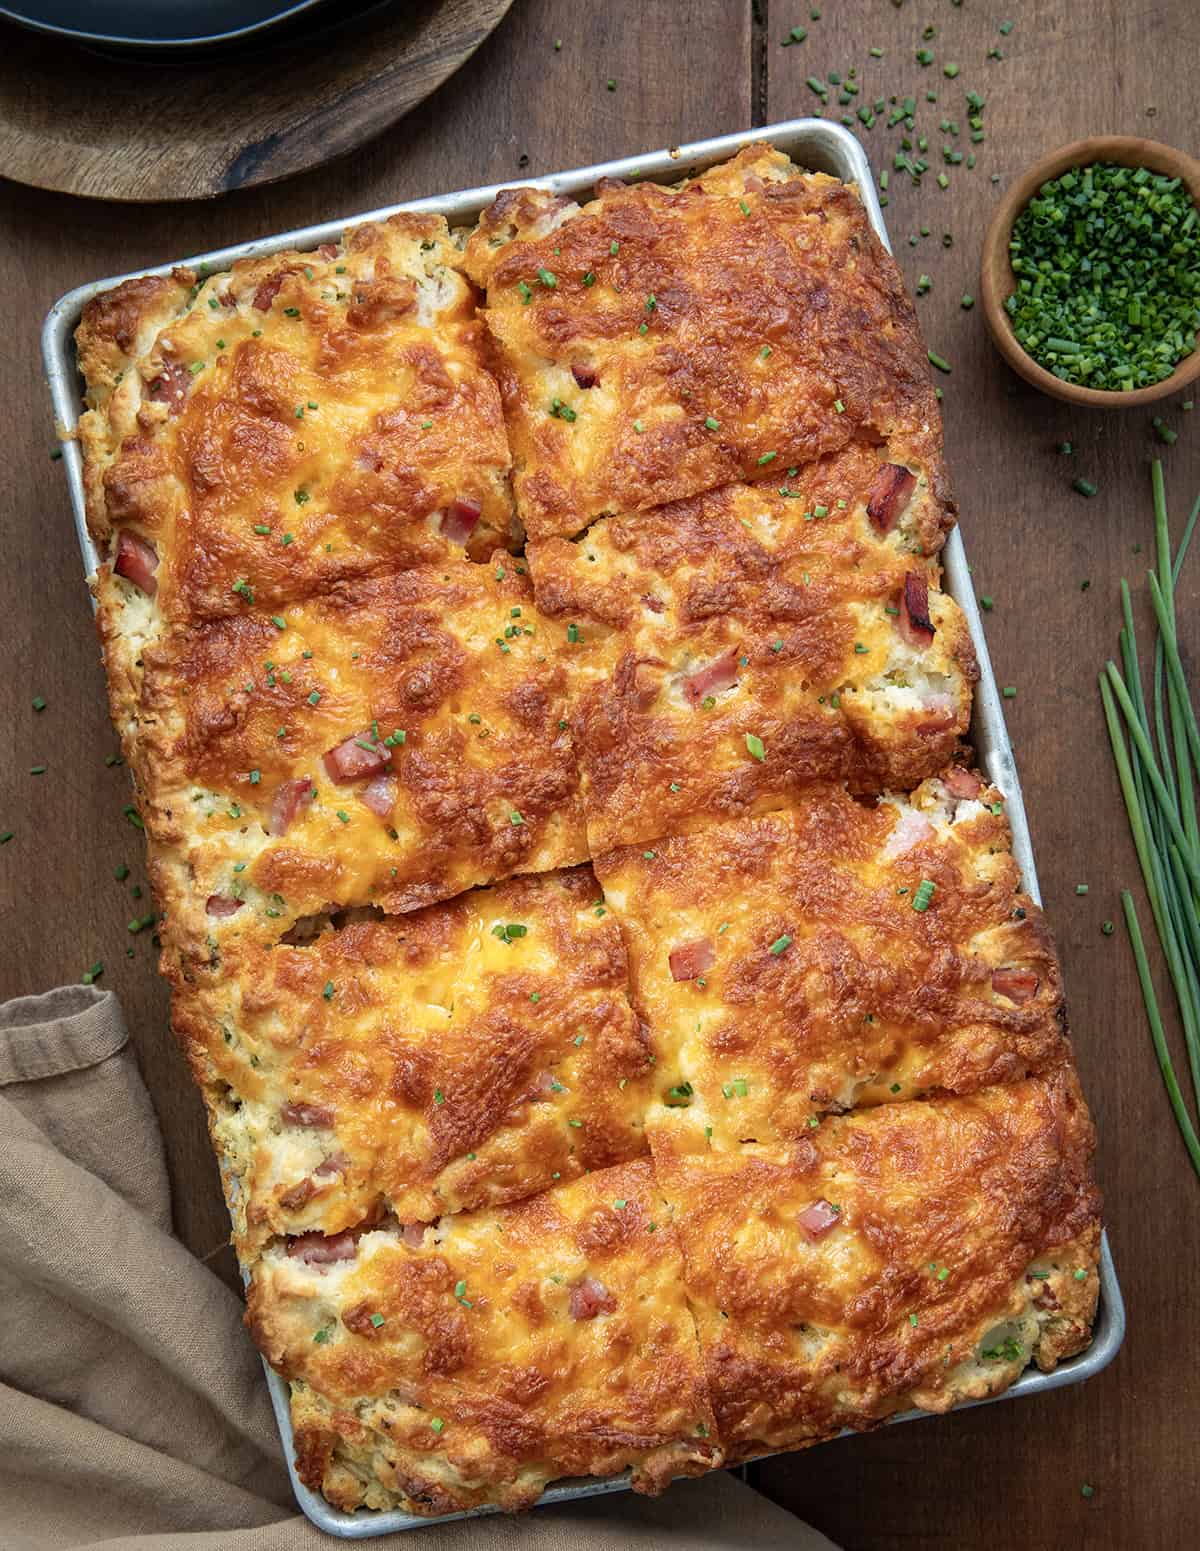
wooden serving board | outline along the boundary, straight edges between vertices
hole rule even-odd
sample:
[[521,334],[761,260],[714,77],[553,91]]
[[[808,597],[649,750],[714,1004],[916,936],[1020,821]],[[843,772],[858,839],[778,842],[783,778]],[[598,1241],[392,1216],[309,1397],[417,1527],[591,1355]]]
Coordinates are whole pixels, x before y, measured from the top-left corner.
[[179,64],[103,56],[5,25],[0,30],[6,63],[0,73],[0,168],[8,179],[46,189],[109,200],[156,201],[204,198],[294,175],[344,154],[387,128],[437,88],[466,61],[504,17],[513,0],[398,0],[335,29],[321,29],[239,54],[218,53]]

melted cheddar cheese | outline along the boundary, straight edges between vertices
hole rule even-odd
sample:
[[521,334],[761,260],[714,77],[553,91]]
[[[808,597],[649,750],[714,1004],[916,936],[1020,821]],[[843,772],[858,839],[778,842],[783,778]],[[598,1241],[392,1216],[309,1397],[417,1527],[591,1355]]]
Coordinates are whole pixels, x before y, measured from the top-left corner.
[[800,174],[782,154],[761,143],[675,189],[607,181],[586,206],[534,189],[506,190],[484,214],[466,247],[466,271],[486,292],[485,322],[494,345],[513,451],[517,505],[530,537],[571,536],[600,514],[650,509],[742,478],[772,477],[864,438],[890,444],[897,462],[913,461],[927,468],[938,500],[948,503],[942,474],[940,425],[916,320],[895,266],[872,232],[853,190],[824,174]]
[[[510,874],[570,865],[587,857],[555,626],[539,616],[519,562],[499,551],[491,564],[419,569],[353,582],[270,615],[248,605],[243,616],[168,634],[142,651],[144,681],[137,699],[114,700],[118,724],[144,793],[143,814],[158,855],[155,879],[170,917],[195,944],[265,931],[278,936],[299,917],[336,905],[373,905],[400,912]],[[329,763],[338,749],[378,772],[340,775]],[[101,624],[107,635],[122,627],[111,614]]]
[[205,618],[241,612],[240,581],[268,608],[365,574],[461,556],[465,542],[445,537],[441,526],[457,500],[481,508],[466,547],[477,559],[514,537],[508,481],[509,455],[496,385],[482,365],[479,322],[444,221],[406,213],[350,232],[340,245],[238,260],[228,272],[206,277],[186,270],[127,282],[88,305],[78,334],[78,350],[91,408],[81,419],[90,530],[102,550],[123,527],[154,543],[159,552],[156,607],[171,620]]
[[384,1209],[402,1222],[424,1222],[467,1208],[515,1199],[645,1152],[642,1118],[650,1096],[652,1065],[648,1039],[628,1000],[626,959],[621,934],[589,867],[512,881],[395,919],[355,911],[313,923],[298,941],[231,944],[210,967],[192,970],[188,994],[176,1006],[176,1024],[209,1103],[215,1144],[223,1160],[239,1252],[247,1263],[270,1236],[343,1232]]
[[[787,482],[786,489],[736,484],[644,514],[600,520],[578,540],[553,539],[530,545],[529,563],[540,608],[562,631],[573,736],[580,766],[592,853],[673,833],[730,816],[775,807],[813,781],[846,780],[858,792],[913,786],[949,760],[968,725],[976,663],[964,618],[953,600],[935,589],[936,566],[921,555],[921,518],[881,536],[866,515],[865,501],[881,459],[867,453],[842,456]],[[906,633],[905,589],[915,583],[927,601],[930,639]]]
[[308,1263],[304,1246],[272,1247],[257,1261],[249,1292],[249,1321],[270,1361],[291,1381],[301,1476],[341,1507],[401,1505],[412,1512],[440,1514],[492,1502],[511,1509],[531,1506],[549,1480],[565,1475],[612,1475],[630,1466],[641,1490],[660,1490],[679,1474],[697,1474],[721,1464],[672,1222],[646,1160],[596,1172],[501,1209],[459,1214],[416,1234],[401,1235],[388,1222],[362,1232],[336,1261]]
[[867,1428],[908,1407],[942,1412],[958,1401],[983,1398],[1007,1387],[1031,1360],[1048,1369],[1086,1344],[1096,1303],[1100,1202],[1089,1171],[1093,1132],[1073,1072],[1064,1067],[1045,1079],[992,1087],[970,1097],[888,1105],[826,1120],[787,1150],[748,1146],[732,1153],[677,1153],[666,1135],[654,1140],[656,1177],[673,1205],[718,1433],[728,1461],[819,1441],[845,1428]]
[[[678,1149],[735,1151],[747,1141],[780,1146],[804,1138],[822,1114],[1013,1081],[1065,1059],[1064,1014],[1059,966],[1041,911],[1022,893],[998,790],[978,783],[975,796],[957,797],[936,778],[907,798],[888,794],[876,804],[856,801],[838,788],[811,791],[787,811],[735,821],[657,843],[652,851],[632,846],[596,859],[597,874],[626,934],[634,1000],[650,1029],[657,1081],[650,1129],[670,1132]],[[956,769],[954,783],[977,779]]]

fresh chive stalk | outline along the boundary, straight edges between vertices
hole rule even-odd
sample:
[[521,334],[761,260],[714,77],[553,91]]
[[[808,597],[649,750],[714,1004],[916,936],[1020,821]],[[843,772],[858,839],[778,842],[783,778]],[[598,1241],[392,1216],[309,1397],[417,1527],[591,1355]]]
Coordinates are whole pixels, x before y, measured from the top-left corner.
[[[1200,777],[1200,732],[1177,641],[1175,586],[1200,513],[1200,497],[1193,506],[1177,551],[1172,553],[1162,468],[1157,459],[1152,467],[1156,568],[1148,572],[1148,588],[1157,628],[1152,671],[1152,700],[1147,705],[1128,583],[1121,581],[1122,625],[1119,636],[1122,671],[1110,660],[1100,677],[1101,698],[1118,777],[1156,932],[1177,1002],[1195,1105],[1200,1106],[1200,843],[1196,807],[1197,782]],[[1143,936],[1132,896],[1124,889],[1121,898],[1155,1052],[1171,1106],[1194,1169],[1200,1177],[1200,1138],[1176,1073],[1155,992]]]
[[1175,1074],[1158,1005],[1145,947],[1132,896],[1128,890],[1121,890],[1121,900],[1151,1032],[1153,1044],[1169,1099],[1195,1171],[1200,1175],[1200,1145]]

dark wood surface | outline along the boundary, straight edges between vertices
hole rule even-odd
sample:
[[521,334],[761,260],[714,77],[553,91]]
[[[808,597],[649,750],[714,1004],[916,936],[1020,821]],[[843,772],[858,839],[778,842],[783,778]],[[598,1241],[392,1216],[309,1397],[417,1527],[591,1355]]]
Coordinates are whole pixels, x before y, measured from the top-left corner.
[[[806,76],[856,68],[866,96],[917,94],[937,172],[941,113],[965,124],[964,91],[987,97],[977,168],[953,167],[944,193],[930,175],[918,191],[893,172],[886,213],[909,284],[926,272],[934,283],[918,304],[930,345],[954,364],[943,384],[950,460],[978,589],[996,599],[986,627],[999,679],[1019,692],[1006,706],[1031,814],[1045,900],[1063,953],[1079,1062],[1096,1118],[1112,1245],[1129,1307],[1130,1335],[1114,1366],[1088,1386],[887,1430],[758,1466],[759,1484],[849,1548],[985,1546],[1151,1548],[1200,1544],[1200,1387],[1195,1356],[1200,1198],[1160,1088],[1122,929],[1102,935],[1136,869],[1099,716],[1095,674],[1116,643],[1119,577],[1143,587],[1151,537],[1148,460],[1161,451],[1177,524],[1200,485],[1200,411],[1161,410],[1181,436],[1173,448],[1155,443],[1148,410],[1121,416],[1073,410],[1037,396],[1002,365],[987,340],[980,308],[961,309],[963,291],[977,292],[979,243],[998,190],[1052,146],[1095,131],[1137,133],[1197,149],[1191,67],[1200,43],[1200,13],[1191,0],[1003,0],[1003,5],[822,0],[811,6],[696,0],[684,6],[522,0],[464,70],[397,129],[333,168],[203,206],[108,207],[0,184],[5,234],[0,256],[10,320],[0,391],[6,446],[0,724],[0,827],[17,833],[0,851],[0,994],[29,993],[77,976],[98,957],[123,1000],[167,1141],[179,1234],[232,1278],[216,1181],[197,1101],[167,1033],[166,1002],[146,936],[128,937],[124,923],[147,907],[129,894],[142,875],[139,837],[122,818],[127,776],[103,762],[114,746],[63,481],[48,455],[53,440],[37,349],[39,318],[56,295],[82,280],[265,232],[458,186],[543,171],[812,111]],[[875,166],[890,164],[899,136],[880,125],[863,137]],[[1186,647],[1200,647],[1195,569],[1181,611]],[[937,26],[933,67],[915,63],[924,24]],[[1079,472],[1100,486],[1090,502],[1069,489]],[[792,25],[807,27],[807,42],[784,50],[778,43]],[[112,874],[121,861],[134,869],[124,886]],[[908,245],[923,221],[932,235]]]
[[380,9],[363,1],[338,5],[314,21],[288,26],[240,54],[221,49],[195,58],[156,61],[120,56],[107,58],[4,23],[0,32],[6,63],[0,74],[0,166],[7,177],[39,188],[114,200],[173,200],[208,197],[309,171],[379,135],[449,78],[499,23],[513,0],[409,0]]

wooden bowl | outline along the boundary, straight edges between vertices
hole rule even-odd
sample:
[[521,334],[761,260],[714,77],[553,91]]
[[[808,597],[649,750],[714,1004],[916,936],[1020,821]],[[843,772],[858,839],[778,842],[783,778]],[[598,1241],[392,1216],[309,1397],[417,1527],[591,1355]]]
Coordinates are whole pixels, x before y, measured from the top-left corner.
[[981,295],[985,317],[994,341],[1009,365],[1028,382],[1053,397],[1076,405],[1100,408],[1129,408],[1147,404],[1182,390],[1200,377],[1200,347],[1184,358],[1170,375],[1154,385],[1126,391],[1098,390],[1065,382],[1040,366],[1018,342],[1003,303],[1016,287],[1008,249],[1013,225],[1040,186],[1071,168],[1102,162],[1146,168],[1156,173],[1182,178],[1194,202],[1200,206],[1200,160],[1164,144],[1132,136],[1095,136],[1065,146],[1036,162],[1006,191],[990,222],[983,245],[981,264]]

